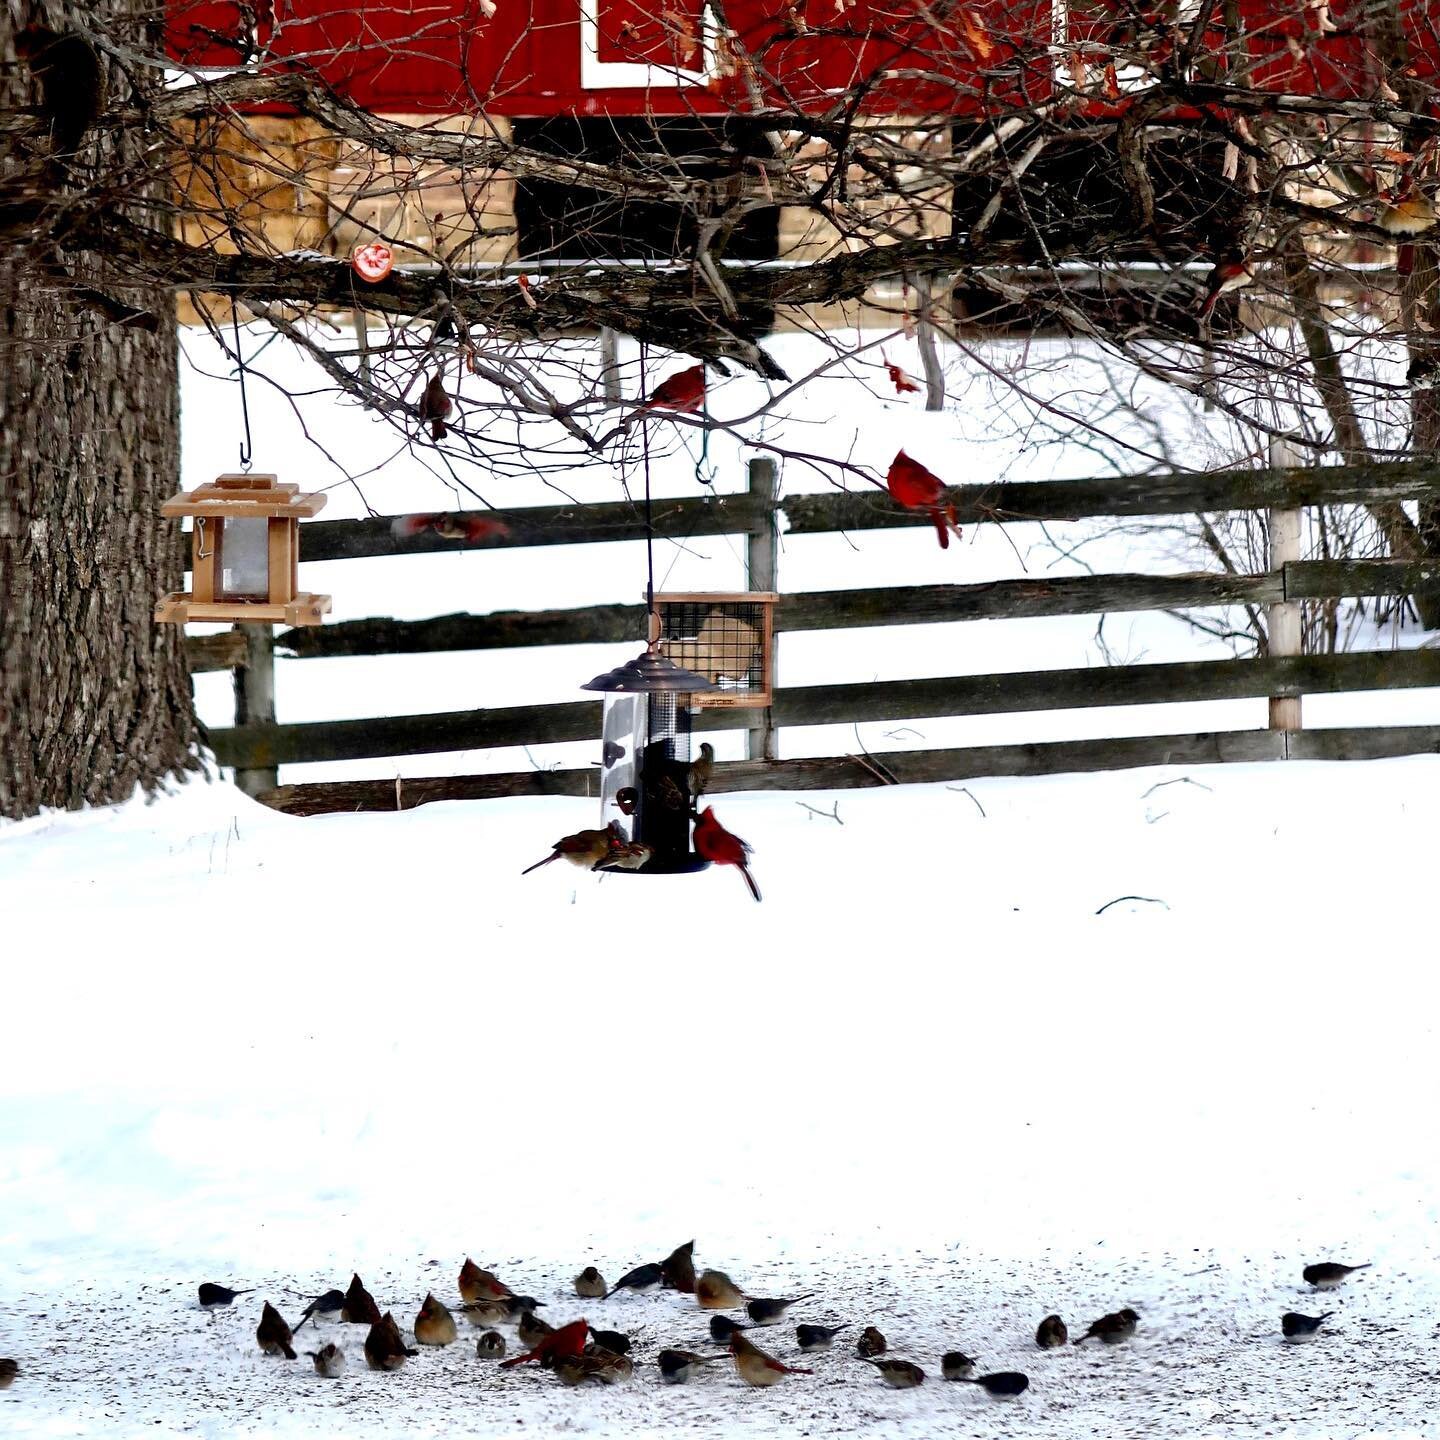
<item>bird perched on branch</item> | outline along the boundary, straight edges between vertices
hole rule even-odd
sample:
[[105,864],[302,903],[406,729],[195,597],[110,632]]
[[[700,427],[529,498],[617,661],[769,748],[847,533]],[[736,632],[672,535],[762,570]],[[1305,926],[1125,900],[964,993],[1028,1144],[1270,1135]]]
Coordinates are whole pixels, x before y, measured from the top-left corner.
[[414,1334],[418,1344],[429,1346],[445,1346],[453,1343],[458,1339],[455,1321],[451,1311],[428,1292],[414,1322]]
[[1135,1310],[1127,1308],[1099,1318],[1092,1323],[1084,1334],[1072,1343],[1077,1346],[1090,1338],[1099,1338],[1104,1343],[1114,1345],[1130,1339],[1135,1334],[1139,1317]]
[[606,1294],[606,1285],[597,1268],[592,1265],[587,1267],[575,1277],[573,1284],[576,1295],[582,1298],[604,1298]]
[[236,1290],[212,1282],[204,1282],[199,1285],[198,1290],[199,1306],[213,1316],[217,1309],[228,1308],[238,1296],[254,1292],[254,1288]]
[[787,1366],[752,1343],[737,1329],[731,1333],[729,1344],[737,1373],[745,1384],[756,1387],[767,1387],[779,1383],[785,1376],[794,1374],[813,1375],[811,1370]]
[[1065,1346],[1068,1340],[1068,1331],[1063,1319],[1058,1315],[1053,1314],[1044,1318],[1036,1329],[1036,1345],[1043,1349]]
[[289,1326],[268,1301],[263,1305],[261,1318],[256,1330],[256,1339],[263,1352],[269,1355],[282,1355],[290,1361],[298,1358],[292,1346],[292,1333]]
[[346,1293],[335,1288],[325,1292],[320,1296],[312,1298],[303,1313],[301,1319],[294,1328],[296,1334],[306,1322],[318,1316],[325,1317],[340,1315],[344,1310],[346,1303]]
[[[754,899],[758,902],[762,899],[758,886],[748,868],[747,860],[752,848],[737,836],[726,830],[714,816],[713,808],[707,807],[701,814],[694,827],[693,837],[696,853],[711,863],[735,866],[740,872]],[[712,1308],[733,1308],[726,1305]]]
[[648,414],[665,411],[673,413],[699,413],[703,408],[706,397],[706,383],[704,365],[697,365],[668,377],[659,384],[625,422],[625,428]]
[[893,1388],[913,1388],[923,1383],[925,1379],[925,1371],[918,1365],[903,1359],[870,1359],[866,1363],[875,1367],[881,1378]]
[[1387,233],[1398,238],[1407,239],[1423,234],[1435,226],[1437,217],[1433,204],[1411,179],[1394,190],[1386,192],[1380,197],[1384,203],[1378,217],[1378,223]]
[[746,1303],[746,1296],[725,1272],[708,1269],[697,1278],[694,1292],[701,1309],[737,1309]]
[[1210,316],[1223,295],[1248,287],[1254,283],[1254,273],[1248,258],[1238,251],[1232,251],[1221,258],[1215,265],[1207,278],[1205,296],[1199,315],[1203,319]]
[[509,1368],[531,1361],[544,1362],[583,1355],[589,1328],[587,1321],[582,1318],[559,1328],[542,1338],[539,1343],[526,1353],[503,1361],[500,1368]]
[[1332,1316],[1335,1312],[1327,1312],[1314,1318],[1297,1312],[1287,1312],[1282,1317],[1281,1327],[1283,1336],[1288,1343],[1300,1343],[1314,1340],[1326,1320]]
[[1025,1374],[1018,1372],[998,1372],[965,1381],[983,1387],[992,1398],[1000,1399],[1017,1397],[1029,1387],[1029,1379]]
[[622,1289],[642,1293],[660,1288],[663,1283],[664,1276],[662,1265],[655,1263],[638,1266],[621,1277],[606,1295],[607,1299]]
[[521,871],[522,876],[558,859],[563,859],[586,870],[592,870],[610,854],[612,846],[621,843],[619,832],[613,824],[605,829],[585,829],[563,837],[552,846],[552,854]]
[[697,1367],[727,1358],[723,1356],[709,1356],[678,1349],[664,1349],[657,1355],[656,1359],[664,1384],[686,1384],[692,1377]]
[[[694,1294],[696,1277],[693,1261],[694,1239],[677,1247],[660,1264],[663,1287],[685,1294]],[[701,747],[703,751],[711,749],[708,745]]]
[[364,1351],[369,1368],[378,1371],[396,1371],[403,1367],[407,1359],[416,1356],[419,1352],[406,1346],[398,1326],[390,1313],[386,1312],[379,1323],[372,1324],[364,1343]]
[[449,431],[445,422],[453,410],[453,403],[444,387],[442,372],[437,371],[427,383],[418,406],[418,415],[421,422],[429,424],[432,441],[438,442],[444,438]]
[[365,1287],[358,1274],[354,1274],[345,1295],[343,1307],[340,1312],[342,1321],[346,1323],[375,1325],[381,1323],[382,1316],[374,1299]]
[[942,503],[946,488],[938,476],[901,450],[896,454],[887,474],[887,487],[893,499],[906,509],[922,509],[928,511],[936,529],[941,549],[947,549],[951,530],[959,539],[963,533],[957,521],[954,504]]
[[786,1310],[792,1306],[813,1297],[814,1291],[803,1295],[788,1299],[751,1299],[746,1306],[746,1313],[756,1326],[766,1327],[778,1324],[782,1319]]
[[1337,1288],[1345,1282],[1352,1273],[1371,1267],[1372,1262],[1354,1266],[1349,1266],[1333,1262],[1321,1262],[1306,1266],[1302,1272],[1303,1280],[1318,1290],[1328,1290]]
[[345,1358],[343,1350],[333,1343],[327,1343],[319,1352],[305,1352],[312,1362],[316,1373],[325,1378],[337,1378],[343,1373],[345,1366]]
[[802,1352],[810,1353],[829,1350],[836,1335],[849,1327],[844,1324],[832,1327],[823,1326],[816,1324],[799,1324],[795,1330],[797,1345]]
[[392,534],[398,539],[408,539],[429,531],[447,539],[476,543],[486,539],[507,537],[510,529],[503,521],[485,516],[463,515],[451,512],[397,516],[391,523]]
[[62,158],[75,154],[88,130],[95,124],[107,104],[107,87],[104,68],[94,47],[84,36],[74,32],[60,32],[32,22],[19,31],[14,42],[17,56],[26,62],[41,91],[39,112],[48,129],[52,156]]

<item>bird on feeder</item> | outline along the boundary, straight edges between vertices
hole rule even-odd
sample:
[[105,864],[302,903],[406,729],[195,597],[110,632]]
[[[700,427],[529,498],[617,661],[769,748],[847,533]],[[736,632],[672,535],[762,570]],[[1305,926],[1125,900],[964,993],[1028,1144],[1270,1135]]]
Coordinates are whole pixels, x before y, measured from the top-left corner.
[[643,869],[654,856],[654,847],[642,842],[632,842],[616,841],[610,848],[607,855],[592,868],[598,872],[615,870],[636,871]]
[[693,804],[707,791],[713,773],[714,759],[714,746],[708,742],[702,742],[699,748],[700,752],[699,757],[691,764],[689,772],[689,788]]
[[747,857],[751,852],[751,847],[737,836],[725,830],[714,816],[712,807],[707,807],[696,822],[693,836],[696,853],[706,860],[718,865],[733,865],[739,870],[755,900],[759,902],[762,898],[759,888],[748,868]]
[[613,821],[610,826],[603,829],[585,829],[563,837],[552,846],[552,854],[521,871],[522,876],[561,858],[584,869],[592,870],[609,855],[613,846],[622,842]]

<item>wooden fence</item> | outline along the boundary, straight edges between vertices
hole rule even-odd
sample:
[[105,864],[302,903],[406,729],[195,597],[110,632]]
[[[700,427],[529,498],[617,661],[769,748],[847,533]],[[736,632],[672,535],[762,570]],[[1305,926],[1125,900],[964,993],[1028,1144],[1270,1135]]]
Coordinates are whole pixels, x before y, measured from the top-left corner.
[[[1300,655],[1293,614],[1300,600],[1423,593],[1440,589],[1440,563],[1293,559],[1301,507],[1322,504],[1378,504],[1440,497],[1440,464],[1407,464],[962,486],[949,492],[962,522],[972,524],[1268,510],[1277,547],[1264,574],[1105,574],[950,585],[906,586],[781,595],[774,622],[778,632],[1249,604],[1268,610],[1273,650],[1266,658],[1122,666],[779,688],[771,711],[701,711],[697,729],[747,729],[750,759],[718,765],[715,789],[826,788],[1181,763],[1280,758],[1366,758],[1440,750],[1440,726],[1301,730],[1298,700],[1303,694],[1440,686],[1440,652],[1427,650]],[[595,792],[595,769],[276,786],[278,765],[599,738],[599,701],[295,724],[276,723],[273,694],[275,651],[301,659],[644,640],[645,616],[641,605],[604,605],[565,610],[448,615],[418,622],[376,618],[282,632],[251,626],[188,641],[192,669],[232,669],[236,676],[237,724],[210,733],[216,756],[252,795],[291,813],[404,808],[434,799]],[[1270,729],[894,752],[789,760],[774,759],[774,731],[783,726],[1270,696]],[[656,502],[653,522],[659,539],[739,533],[747,536],[751,589],[776,589],[775,539],[782,517],[787,536],[929,524],[927,517],[897,508],[882,491],[777,497],[773,461],[752,460],[747,493]],[[637,505],[537,506],[505,513],[509,536],[464,543],[431,533],[396,542],[389,519],[306,523],[302,538],[304,559],[329,561],[462,548],[529,547],[642,539],[646,525]]]

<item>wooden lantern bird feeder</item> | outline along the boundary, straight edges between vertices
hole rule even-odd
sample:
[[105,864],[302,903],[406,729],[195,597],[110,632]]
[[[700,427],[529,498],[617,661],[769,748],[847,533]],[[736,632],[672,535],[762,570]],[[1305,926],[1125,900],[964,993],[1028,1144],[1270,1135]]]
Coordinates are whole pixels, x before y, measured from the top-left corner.
[[299,519],[312,517],[324,507],[327,497],[319,493],[299,493],[296,485],[279,483],[275,475],[228,474],[191,492],[181,492],[163,503],[162,516],[192,518],[192,592],[167,594],[155,607],[156,622],[183,624],[189,622],[282,623],[292,626],[319,625],[331,607],[331,596],[298,592]]
[[650,632],[661,653],[677,665],[700,674],[712,683],[710,689],[689,696],[686,702],[693,708],[766,708],[773,703],[773,609],[778,596],[771,592],[740,593],[661,593],[654,596]]

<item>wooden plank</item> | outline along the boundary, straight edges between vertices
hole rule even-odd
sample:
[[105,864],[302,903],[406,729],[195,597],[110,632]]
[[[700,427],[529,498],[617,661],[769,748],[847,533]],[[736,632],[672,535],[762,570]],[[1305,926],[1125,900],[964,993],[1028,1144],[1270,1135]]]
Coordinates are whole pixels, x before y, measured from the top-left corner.
[[[1281,739],[1267,731],[1253,730],[876,753],[867,760],[854,756],[717,762],[713,794],[756,791],[870,788],[883,785],[882,771],[888,771],[898,783],[923,783],[991,777],[1121,769],[1158,765],[1191,765],[1281,758]],[[286,785],[255,797],[271,807],[295,815],[364,811],[385,812],[440,801],[477,800],[523,795],[595,796],[599,767],[545,771],[532,771],[403,780],[372,780]]]
[[1390,560],[1313,560],[1287,564],[1284,568],[1285,592],[1288,599],[1298,599],[1411,594],[1432,592],[1440,588],[1440,562],[1409,562]]
[[237,628],[210,635],[185,637],[185,649],[190,671],[194,673],[212,672],[243,667],[247,661],[248,649],[244,633]]
[[[1440,463],[1413,463],[1277,470],[1232,470],[1189,475],[1123,476],[1027,483],[1005,481],[952,487],[947,494],[962,523],[1077,520],[1097,516],[1163,515],[1265,508],[1294,508],[1319,504],[1356,504],[1428,498],[1440,491]],[[834,531],[932,525],[926,513],[900,509],[881,488],[786,497],[782,503],[791,535]]]
[[[782,689],[775,694],[775,723],[782,726],[856,722],[1366,690],[1440,686],[1440,651],[1390,651],[1248,660],[1193,662],[1012,673]],[[598,738],[599,703],[584,702],[211,731],[211,742],[221,764],[251,767]],[[754,710],[702,711],[694,718],[697,730],[751,728],[757,719]]]
[[1289,737],[1289,754],[1291,759],[1334,760],[1371,760],[1419,754],[1440,753],[1440,726],[1405,726],[1401,727],[1352,727],[1307,730]]

